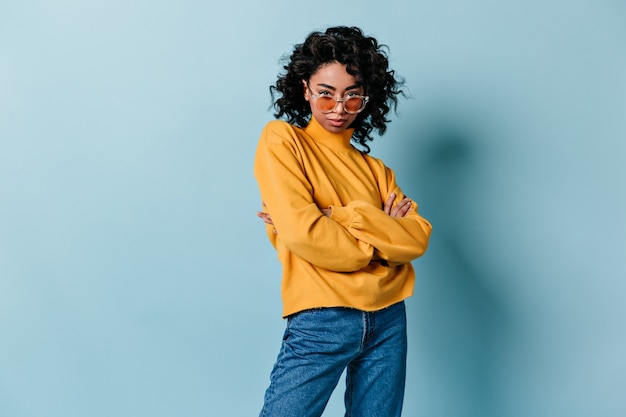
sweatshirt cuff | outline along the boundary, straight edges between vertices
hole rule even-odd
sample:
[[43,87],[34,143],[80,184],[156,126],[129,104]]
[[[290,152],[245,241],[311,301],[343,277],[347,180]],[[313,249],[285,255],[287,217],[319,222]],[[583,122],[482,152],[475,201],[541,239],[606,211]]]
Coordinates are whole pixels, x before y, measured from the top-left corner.
[[353,208],[347,206],[343,207],[339,206],[330,206],[332,212],[330,218],[338,223],[347,229],[351,227],[353,221],[356,214]]

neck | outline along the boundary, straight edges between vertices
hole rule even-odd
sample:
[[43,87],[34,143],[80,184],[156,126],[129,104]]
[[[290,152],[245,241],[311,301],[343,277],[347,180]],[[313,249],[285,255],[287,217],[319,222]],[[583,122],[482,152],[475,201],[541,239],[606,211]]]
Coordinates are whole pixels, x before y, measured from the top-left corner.
[[350,128],[338,133],[328,131],[312,116],[308,124],[304,129],[315,141],[319,142],[336,151],[347,150],[353,150],[354,148],[350,143],[354,129]]

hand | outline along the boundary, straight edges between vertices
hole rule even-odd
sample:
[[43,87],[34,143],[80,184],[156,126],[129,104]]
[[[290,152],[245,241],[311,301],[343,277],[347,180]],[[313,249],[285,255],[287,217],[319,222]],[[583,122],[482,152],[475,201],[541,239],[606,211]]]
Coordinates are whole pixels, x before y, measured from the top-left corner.
[[383,211],[392,217],[406,217],[409,213],[412,206],[412,201],[407,196],[403,199],[397,204],[394,206],[393,204],[396,198],[396,194],[392,192],[384,204]]
[[273,225],[270,214],[265,212],[257,212],[257,217],[261,218],[266,224]]
[[[257,217],[258,217],[263,220],[263,222],[269,225],[273,226],[273,223],[270,214],[266,212],[257,212]],[[272,232],[277,233],[276,229],[274,227]],[[266,207],[266,205],[264,201],[263,203],[263,207]]]

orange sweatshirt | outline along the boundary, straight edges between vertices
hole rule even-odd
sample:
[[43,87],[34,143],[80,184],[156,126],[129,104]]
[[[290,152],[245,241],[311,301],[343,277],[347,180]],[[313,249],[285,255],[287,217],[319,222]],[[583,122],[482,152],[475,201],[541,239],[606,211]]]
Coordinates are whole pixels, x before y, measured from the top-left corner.
[[[282,296],[284,317],[306,309],[325,307],[349,307],[367,311],[374,311],[391,305],[412,295],[415,281],[414,271],[410,262],[426,252],[431,231],[431,224],[418,214],[415,202],[408,216],[401,218],[390,217],[381,208],[392,191],[396,194],[396,203],[403,199],[404,195],[396,183],[394,172],[379,160],[361,152],[350,144],[353,128],[341,133],[330,133],[313,118],[306,128],[300,128],[279,120],[270,121],[262,132],[256,152],[254,169],[265,211],[270,214],[274,227],[267,225],[266,231],[282,265]],[[332,208],[332,213],[329,218],[322,213],[321,208]]]

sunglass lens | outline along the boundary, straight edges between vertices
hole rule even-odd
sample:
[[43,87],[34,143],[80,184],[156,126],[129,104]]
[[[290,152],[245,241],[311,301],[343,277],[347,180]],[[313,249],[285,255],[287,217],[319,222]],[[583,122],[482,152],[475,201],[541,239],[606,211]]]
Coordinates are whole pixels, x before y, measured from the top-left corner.
[[362,99],[355,97],[354,98],[350,98],[345,101],[345,107],[346,111],[351,112],[357,112],[361,109],[362,105]]
[[334,99],[330,97],[319,97],[317,100],[317,106],[319,110],[324,111],[332,111],[336,104]]

